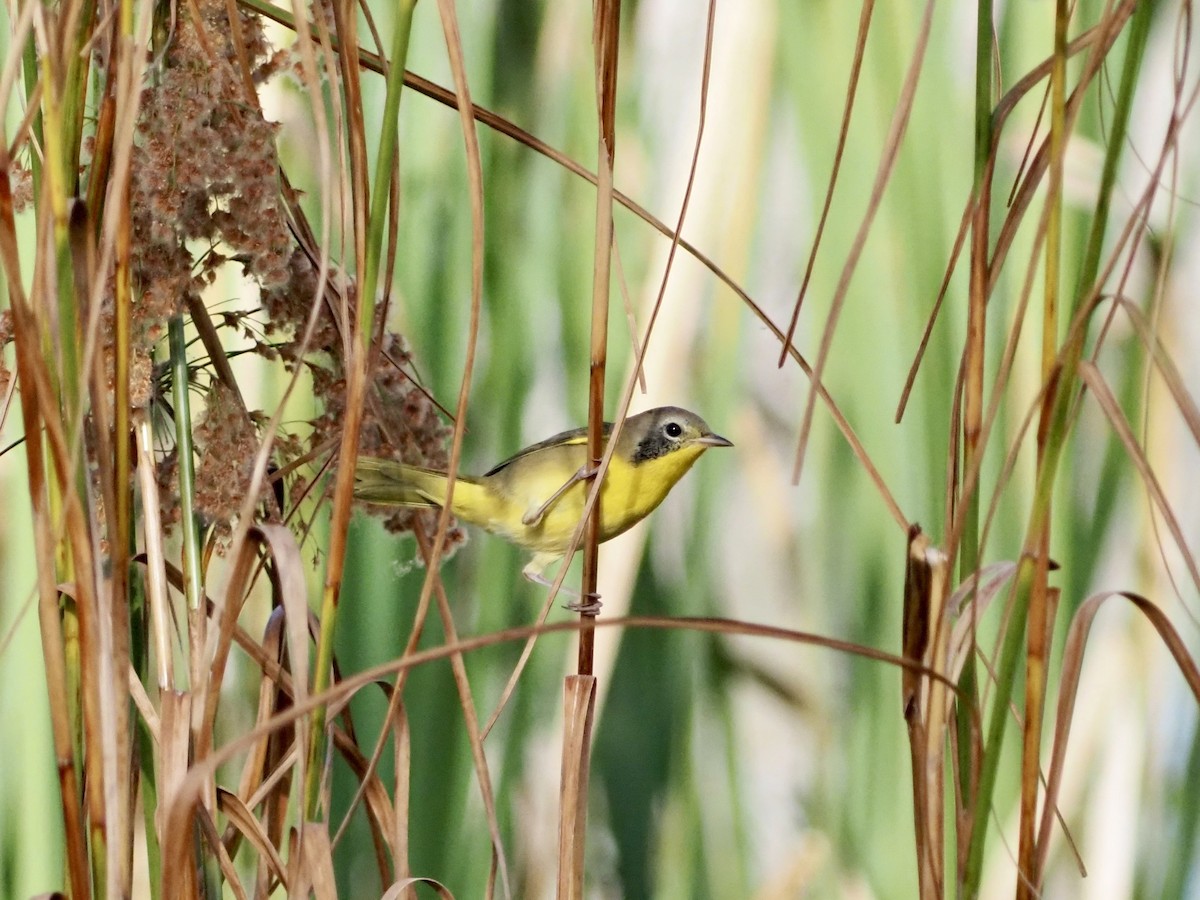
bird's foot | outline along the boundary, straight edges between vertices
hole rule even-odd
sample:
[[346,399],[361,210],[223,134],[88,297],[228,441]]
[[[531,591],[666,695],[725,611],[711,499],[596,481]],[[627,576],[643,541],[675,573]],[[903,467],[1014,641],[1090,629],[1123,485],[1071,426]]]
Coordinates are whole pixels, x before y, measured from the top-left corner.
[[[564,585],[559,585],[558,593],[574,598],[568,603],[564,604],[564,608],[582,614],[595,616],[599,612],[601,605],[600,594],[592,592],[584,595]],[[560,558],[552,554],[537,554],[522,571],[523,576],[530,582],[553,589],[555,582],[546,577],[542,571],[545,566]]]
[[584,615],[594,617],[598,615],[602,606],[600,593],[592,592],[581,596],[572,591],[570,593],[578,599],[564,605],[565,609]]

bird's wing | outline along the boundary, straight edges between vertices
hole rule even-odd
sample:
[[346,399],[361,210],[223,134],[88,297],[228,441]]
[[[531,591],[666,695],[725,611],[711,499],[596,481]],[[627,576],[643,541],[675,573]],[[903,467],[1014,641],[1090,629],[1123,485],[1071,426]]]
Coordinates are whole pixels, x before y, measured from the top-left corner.
[[[542,441],[525,448],[511,457],[497,464],[482,477],[489,477],[495,475],[518,460],[525,458],[537,452],[557,446],[569,446],[585,443],[587,439],[587,428],[579,428],[557,434]],[[606,439],[611,433],[612,427],[611,423],[604,423],[603,433]]]

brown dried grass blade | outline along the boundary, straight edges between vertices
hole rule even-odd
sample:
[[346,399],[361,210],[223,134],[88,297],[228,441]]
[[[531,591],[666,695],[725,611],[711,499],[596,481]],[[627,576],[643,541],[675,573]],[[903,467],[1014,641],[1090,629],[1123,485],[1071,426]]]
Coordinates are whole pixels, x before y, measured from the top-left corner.
[[[912,669],[902,672],[904,718],[908,726],[913,785],[915,837],[919,890],[922,900],[937,900],[944,895],[944,749],[950,695],[943,683],[928,680]],[[910,530],[905,579],[903,647],[905,656],[934,671],[944,671],[948,650],[949,628],[945,593],[949,571],[948,557],[915,525]]]
[[[953,681],[957,681],[968,654],[974,651],[973,635],[976,626],[988,608],[1004,587],[1016,574],[1018,564],[1011,562],[1001,562],[988,565],[968,578],[953,594],[948,604],[949,615],[957,617],[950,639],[947,674]],[[963,605],[969,600],[969,609]]]
[[327,829],[323,822],[306,822],[302,827],[297,848],[294,831],[292,845],[293,860],[298,858],[298,877],[294,882],[293,896],[307,897],[311,893],[315,900],[337,900],[336,879],[333,871],[331,846]]
[[958,230],[935,302],[928,318],[912,363],[909,368],[897,407],[894,421],[898,424],[903,418],[917,375],[926,352],[937,320],[959,258],[975,214],[975,203],[973,197],[965,206]]
[[[380,883],[385,884],[394,877],[393,870],[400,862],[392,862],[402,858],[407,859],[407,846],[401,847],[396,840],[396,835],[407,827],[407,817],[400,821],[392,807],[392,800],[378,775],[372,771],[368,778],[368,760],[363,754],[356,740],[341,727],[334,726],[332,730],[334,746],[348,764],[351,770],[364,784],[362,795],[366,803],[366,812],[380,877]],[[408,743],[407,722],[402,740]],[[392,721],[393,734],[397,734],[398,724]],[[348,717],[348,711],[342,711],[342,715]]]
[[[230,825],[255,848],[259,859],[265,862],[284,890],[288,890],[288,881],[286,875],[286,867],[275,846],[252,811],[238,796],[223,788],[217,787],[218,808],[229,820]],[[228,846],[231,842],[226,838],[221,843]]]
[[[1121,33],[1122,26],[1132,13],[1135,3],[1125,2],[1116,6],[1107,18],[1068,44],[1067,57],[1087,49],[1092,51],[1087,58],[1084,69],[1066,103],[1066,119],[1072,125],[1077,117],[1087,89]],[[1010,199],[1008,211],[991,252],[987,296],[991,294],[1004,267],[1004,263],[1049,165],[1049,142],[1043,141],[1018,189]],[[996,105],[994,134],[1000,135],[1003,124],[1023,96],[1049,75],[1054,60],[1051,56],[1033,69],[1006,93]]]
[[194,860],[195,845],[186,839],[195,814],[189,803],[188,809],[192,814],[183,821],[174,841],[168,841],[174,823],[168,822],[168,814],[182,792],[188,773],[191,744],[191,721],[192,695],[186,692],[163,691],[160,700],[160,743],[158,749],[158,782],[160,802],[156,811],[155,822],[163,852],[161,896],[187,898],[198,896]]
[[1049,850],[1050,837],[1064,770],[1065,755],[1081,676],[1083,659],[1087,641],[1094,618],[1106,601],[1117,596],[1126,599],[1149,620],[1170,653],[1197,702],[1200,703],[1200,669],[1183,640],[1164,612],[1148,599],[1132,592],[1114,591],[1095,595],[1085,600],[1072,619],[1063,652],[1058,704],[1055,720],[1055,738],[1048,772],[1045,796],[1036,847],[1037,871],[1044,870]]
[[408,828],[410,805],[410,777],[412,760],[411,743],[411,734],[405,708],[401,702],[391,719],[394,743],[394,763],[395,781],[392,807],[383,806],[391,813],[390,827],[385,829],[385,833],[390,837],[395,876],[399,881],[410,877]]
[[156,744],[160,741],[160,722],[158,712],[154,707],[135,669],[130,665],[128,672],[128,679],[130,696],[150,735],[152,742]]
[[[251,746],[244,762],[237,794],[237,802],[250,809],[266,803],[264,839],[273,847],[278,846],[283,833],[283,815],[288,802],[287,795],[291,784],[290,764],[284,763],[290,748],[294,751],[294,730],[289,726],[276,731],[261,730]],[[288,706],[291,686],[272,676],[264,668],[264,676],[260,679],[258,707],[255,722],[259,726],[279,710]],[[284,611],[281,606],[273,611],[265,627],[262,651],[275,660],[283,659],[283,639]],[[230,854],[234,854],[244,832],[231,821],[222,838]],[[266,893],[269,875],[266,859],[260,856],[256,878],[261,893]],[[281,668],[275,667],[281,677],[287,675]]]
[[202,808],[197,810],[196,817],[199,831],[215,856],[222,876],[237,900],[248,900],[247,895],[231,859],[217,832],[216,825],[208,811]]
[[1200,446],[1200,409],[1187,387],[1181,374],[1143,313],[1137,306],[1125,297],[1118,297],[1113,299],[1128,316],[1144,346],[1150,354],[1178,412],[1190,432],[1195,443]]

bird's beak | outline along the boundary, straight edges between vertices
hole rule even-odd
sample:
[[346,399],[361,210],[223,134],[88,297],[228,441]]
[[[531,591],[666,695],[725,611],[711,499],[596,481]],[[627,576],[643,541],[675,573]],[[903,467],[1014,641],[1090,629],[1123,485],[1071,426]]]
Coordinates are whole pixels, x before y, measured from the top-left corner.
[[732,442],[725,438],[715,434],[707,434],[693,440],[692,443],[702,445],[708,447],[730,447],[734,446]]

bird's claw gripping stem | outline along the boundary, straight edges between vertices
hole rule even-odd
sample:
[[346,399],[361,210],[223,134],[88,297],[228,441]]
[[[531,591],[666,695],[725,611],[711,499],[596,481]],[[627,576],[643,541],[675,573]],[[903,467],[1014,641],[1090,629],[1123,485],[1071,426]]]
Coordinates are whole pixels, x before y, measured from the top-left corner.
[[563,605],[565,609],[584,615],[592,616],[593,617],[599,614],[602,606],[600,593],[594,592],[590,592],[578,598],[577,600]]

